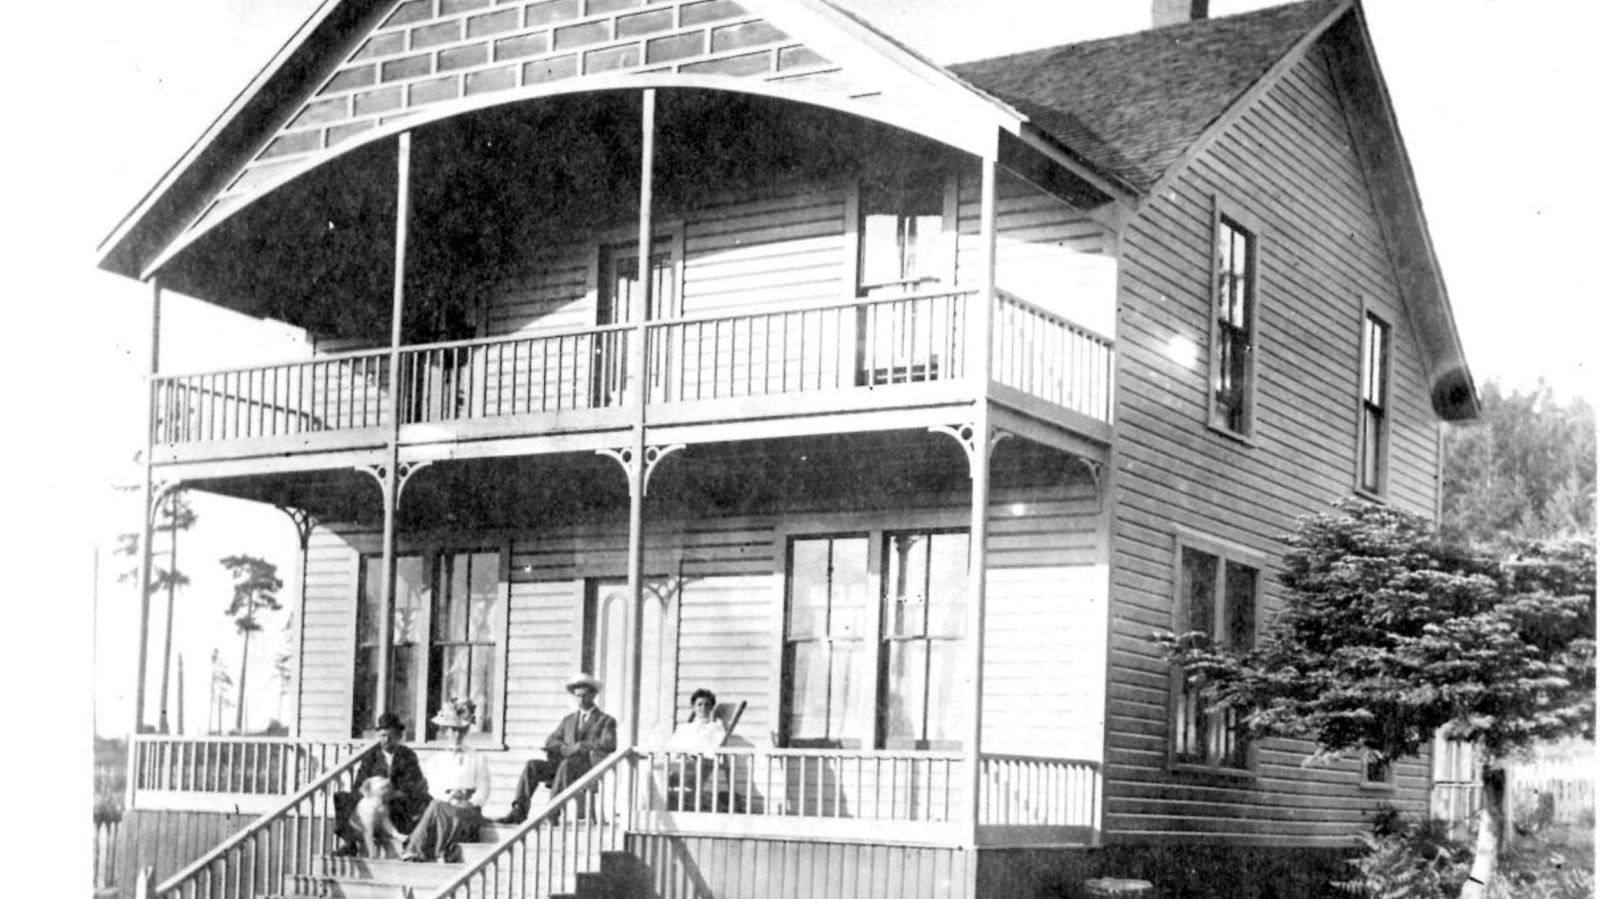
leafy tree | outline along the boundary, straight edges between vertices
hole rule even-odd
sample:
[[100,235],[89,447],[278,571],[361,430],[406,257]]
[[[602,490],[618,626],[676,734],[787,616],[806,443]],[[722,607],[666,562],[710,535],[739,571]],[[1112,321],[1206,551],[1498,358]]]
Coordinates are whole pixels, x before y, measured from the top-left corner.
[[1417,753],[1441,727],[1454,736],[1482,743],[1484,799],[1472,875],[1462,895],[1477,896],[1493,875],[1504,836],[1504,762],[1537,741],[1577,735],[1593,739],[1595,668],[1595,551],[1591,542],[1576,540],[1523,546],[1515,556],[1498,562],[1440,538],[1425,519],[1387,507],[1345,499],[1331,512],[1303,518],[1297,531],[1285,538],[1284,605],[1255,649],[1229,650],[1213,645],[1206,634],[1158,635],[1171,657],[1208,696],[1212,710],[1236,709],[1248,735],[1312,739],[1320,756],[1353,755],[1385,762]]
[[1594,409],[1580,397],[1558,405],[1549,387],[1542,383],[1529,392],[1504,394],[1492,380],[1482,390],[1482,413],[1478,421],[1448,425],[1444,434],[1442,506],[1444,528],[1474,542],[1492,543],[1510,535],[1523,539],[1541,539],[1593,532],[1596,464]]
[[275,593],[284,585],[276,573],[276,566],[259,558],[246,555],[232,555],[220,560],[222,565],[230,571],[234,579],[233,597],[225,613],[233,618],[243,641],[235,729],[242,733],[246,699],[247,667],[251,632],[262,630],[256,614],[262,609],[277,610],[283,608]]

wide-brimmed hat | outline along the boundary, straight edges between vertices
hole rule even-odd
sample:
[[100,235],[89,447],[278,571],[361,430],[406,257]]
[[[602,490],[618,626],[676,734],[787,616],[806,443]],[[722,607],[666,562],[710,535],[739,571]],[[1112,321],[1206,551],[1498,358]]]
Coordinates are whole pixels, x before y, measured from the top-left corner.
[[602,682],[590,674],[586,673],[579,673],[569,678],[566,684],[566,688],[569,693],[581,686],[586,686],[593,690],[595,693],[599,693],[603,688]]
[[385,731],[393,729],[404,731],[406,729],[403,721],[398,715],[392,712],[385,712],[380,715],[377,721],[377,730]]
[[468,700],[455,700],[444,705],[431,720],[431,723],[439,727],[457,728],[465,730],[470,728],[475,716],[475,704]]

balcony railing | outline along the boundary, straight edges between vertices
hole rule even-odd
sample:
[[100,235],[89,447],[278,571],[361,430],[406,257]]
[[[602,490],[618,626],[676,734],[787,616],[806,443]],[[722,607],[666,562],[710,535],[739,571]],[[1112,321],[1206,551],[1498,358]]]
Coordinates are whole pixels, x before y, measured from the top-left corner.
[[200,737],[136,735],[130,747],[130,796],[134,808],[187,808],[253,806],[258,802],[239,803],[241,798],[269,797],[280,800],[363,750],[367,744],[354,741],[309,741],[272,738]]
[[[646,329],[644,373],[630,372],[637,333],[631,326],[617,325],[547,334],[411,346],[400,351],[398,378],[391,378],[388,351],[366,351],[214,373],[162,376],[154,379],[157,445],[179,445],[343,431],[389,425],[390,392],[398,382],[401,424],[442,423],[614,408],[628,403],[631,391],[643,388],[646,403],[658,405],[954,381],[968,378],[968,330],[974,291],[914,295],[745,314],[684,318],[652,323]],[[991,380],[1039,400],[1102,422],[1110,422],[1113,343],[1037,306],[1000,292],[995,303]]]

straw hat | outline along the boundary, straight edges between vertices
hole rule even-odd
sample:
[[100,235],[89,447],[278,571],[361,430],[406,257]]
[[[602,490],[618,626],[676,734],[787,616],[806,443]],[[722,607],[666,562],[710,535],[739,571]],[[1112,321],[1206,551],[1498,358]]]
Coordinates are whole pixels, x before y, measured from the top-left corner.
[[579,673],[570,678],[566,683],[566,688],[569,693],[581,686],[586,686],[598,694],[603,688],[602,682],[591,675],[587,673]]

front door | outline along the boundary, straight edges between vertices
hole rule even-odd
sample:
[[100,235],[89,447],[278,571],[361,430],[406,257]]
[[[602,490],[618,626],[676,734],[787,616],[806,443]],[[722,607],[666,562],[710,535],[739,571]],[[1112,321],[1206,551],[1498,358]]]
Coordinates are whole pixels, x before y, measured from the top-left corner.
[[[600,263],[600,286],[596,324],[600,327],[625,324],[634,321],[635,312],[644,301],[644,286],[640,279],[637,245],[603,247]],[[596,335],[593,347],[593,364],[591,374],[591,402],[596,407],[622,405],[629,382],[626,343],[620,331],[606,331]],[[644,313],[646,321],[675,317],[678,312],[672,256],[659,242],[651,257],[651,273],[654,279],[651,303]],[[656,370],[652,376],[659,379],[661,372]]]
[[[660,745],[671,733],[675,716],[675,665],[677,595],[673,578],[652,578],[645,581],[643,614],[640,741],[650,745]],[[605,690],[600,699],[602,707],[619,719],[619,730],[625,731],[631,705],[626,677],[626,660],[630,648],[627,624],[630,595],[626,579],[607,578],[590,580],[585,595],[583,661],[584,669],[602,680]]]

